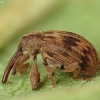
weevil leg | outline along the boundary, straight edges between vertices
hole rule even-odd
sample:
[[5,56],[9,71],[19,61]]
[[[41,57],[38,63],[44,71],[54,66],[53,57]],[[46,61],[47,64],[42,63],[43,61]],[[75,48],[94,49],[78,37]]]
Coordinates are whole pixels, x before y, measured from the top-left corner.
[[81,67],[78,62],[75,62],[69,65],[64,67],[62,64],[61,69],[63,72],[73,72],[74,73],[72,77],[74,80],[77,79],[82,79],[84,81],[90,81],[90,79],[86,77],[81,77],[83,78],[78,77],[79,73],[80,75]]
[[54,79],[53,80],[54,74],[54,72],[52,68],[47,65],[48,64],[43,63],[47,73],[48,77],[51,81],[52,86],[55,87],[56,85],[56,83]]
[[25,63],[27,64],[22,64],[16,68],[17,69],[15,70],[21,74],[25,73],[29,67],[29,63]]
[[74,73],[72,77],[74,79],[78,79],[78,76],[80,72],[81,68],[78,63],[79,62],[75,62],[69,65],[64,67],[63,65],[61,68],[61,70],[64,72],[73,72]]
[[91,78],[83,77],[84,78],[79,78],[86,82],[91,80],[89,79]]
[[30,56],[28,55],[30,54],[24,54],[18,58],[13,67],[12,70],[11,74],[13,75],[17,74],[15,73],[18,72],[22,74],[27,71],[28,66],[29,68],[29,63],[23,64],[26,60],[28,60]]
[[80,78],[78,76],[80,72],[80,67],[77,67],[74,72],[74,75],[72,77],[74,80]]
[[30,82],[32,89],[33,90],[34,90],[38,87],[37,86],[40,82],[40,73],[38,71],[37,63],[37,59],[35,57],[34,61],[34,65],[33,65],[31,70],[30,73]]

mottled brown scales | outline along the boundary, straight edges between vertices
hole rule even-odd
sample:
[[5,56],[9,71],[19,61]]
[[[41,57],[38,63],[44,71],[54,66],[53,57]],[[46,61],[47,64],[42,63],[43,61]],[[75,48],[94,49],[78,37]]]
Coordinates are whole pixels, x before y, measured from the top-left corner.
[[[53,79],[54,73],[52,67],[56,68],[58,67],[64,72],[73,72],[73,76],[72,77],[73,79],[77,79],[79,74],[82,74],[86,76],[93,76],[97,74],[98,72],[99,65],[98,56],[96,51],[92,44],[87,40],[83,37],[74,33],[70,32],[55,30],[52,30],[48,31],[39,31],[33,32],[23,36],[20,40],[17,51],[16,51],[14,55],[10,61],[3,76],[2,80],[3,84],[6,83],[8,77],[11,70],[12,68],[12,75],[15,75],[17,71],[18,72],[25,72],[27,69],[29,64],[23,64],[25,61],[31,57],[34,61],[34,63],[30,72],[30,82],[32,89],[36,89],[40,81],[40,73],[38,72],[37,59],[37,54],[39,54],[40,53],[43,59],[43,64],[46,70],[48,77],[51,81],[52,86],[55,86],[56,84],[54,78]],[[25,51],[29,52],[26,54],[22,53]],[[87,80],[89,80],[88,77]]]

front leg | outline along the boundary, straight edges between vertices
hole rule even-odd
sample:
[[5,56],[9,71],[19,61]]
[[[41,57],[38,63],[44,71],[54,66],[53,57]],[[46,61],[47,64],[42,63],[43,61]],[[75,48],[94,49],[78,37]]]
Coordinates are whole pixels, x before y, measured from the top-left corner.
[[29,54],[24,54],[18,58],[13,67],[12,70],[11,74],[13,75],[17,74],[15,73],[18,72],[22,74],[27,71],[28,67],[29,67],[29,63],[24,64],[22,64],[30,58]]
[[30,82],[32,89],[33,90],[34,90],[38,87],[37,86],[40,82],[40,73],[38,71],[37,63],[37,59],[35,57],[34,61],[34,65],[33,65],[31,70],[30,73]]

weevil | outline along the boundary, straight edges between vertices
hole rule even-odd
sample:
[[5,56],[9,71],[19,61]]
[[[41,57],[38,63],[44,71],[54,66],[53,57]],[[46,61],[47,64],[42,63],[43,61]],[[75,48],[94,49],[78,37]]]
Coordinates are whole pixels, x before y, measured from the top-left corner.
[[[10,71],[12,71],[11,74],[14,75],[18,72],[22,73],[26,71],[29,65],[28,63],[24,64],[23,64],[25,61],[31,57],[34,61],[34,63],[30,71],[30,82],[32,89],[33,90],[37,88],[38,83],[40,83],[40,74],[38,70],[37,61],[37,54],[41,54],[43,60],[43,64],[46,70],[48,78],[51,80],[52,87],[53,86],[57,85],[54,79],[54,72],[53,68],[59,68],[64,72],[72,72],[73,74],[72,78],[75,79],[79,78],[79,74],[81,74],[87,76],[93,76],[98,74],[99,66],[99,62],[97,52],[93,46],[88,40],[81,36],[77,34],[70,32],[54,30],[49,30],[51,31],[37,31],[24,35],[20,40],[17,50],[9,62],[7,67],[5,71],[2,79],[2,83],[5,84],[7,81]],[[24,51],[26,51],[29,53],[25,54],[24,55]]]

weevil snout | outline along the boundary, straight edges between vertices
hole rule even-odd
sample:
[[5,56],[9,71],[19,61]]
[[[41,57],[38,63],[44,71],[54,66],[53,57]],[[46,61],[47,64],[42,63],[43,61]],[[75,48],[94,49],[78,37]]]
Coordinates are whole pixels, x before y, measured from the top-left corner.
[[10,72],[18,58],[23,55],[22,49],[20,45],[17,50],[9,62],[7,67],[5,71],[2,79],[2,83],[5,84],[6,83]]

